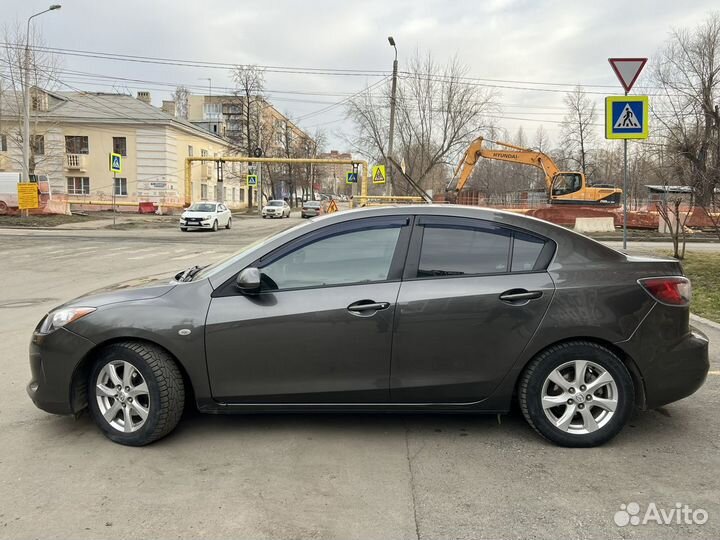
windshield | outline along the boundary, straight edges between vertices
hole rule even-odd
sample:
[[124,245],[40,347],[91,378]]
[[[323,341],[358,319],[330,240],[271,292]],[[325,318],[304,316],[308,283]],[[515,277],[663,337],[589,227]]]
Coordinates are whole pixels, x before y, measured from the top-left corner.
[[276,200],[272,200],[267,204],[270,206],[283,206],[283,201]]
[[186,210],[197,212],[214,212],[216,208],[216,205],[211,203],[194,203]]
[[227,258],[223,259],[205,267],[194,276],[193,281],[198,281],[212,276],[220,272],[233,265],[239,259],[279,237],[301,228],[306,227],[311,223],[302,223],[290,229],[261,238],[234,253]]
[[311,207],[315,208],[320,206],[320,202],[316,201],[308,201],[303,204],[304,207]]

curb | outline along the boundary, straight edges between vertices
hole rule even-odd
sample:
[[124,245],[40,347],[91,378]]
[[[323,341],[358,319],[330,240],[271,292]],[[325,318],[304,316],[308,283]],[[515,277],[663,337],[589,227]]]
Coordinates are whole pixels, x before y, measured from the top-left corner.
[[691,313],[690,316],[690,320],[694,322],[700,323],[708,326],[717,330],[720,330],[720,324],[710,320]]

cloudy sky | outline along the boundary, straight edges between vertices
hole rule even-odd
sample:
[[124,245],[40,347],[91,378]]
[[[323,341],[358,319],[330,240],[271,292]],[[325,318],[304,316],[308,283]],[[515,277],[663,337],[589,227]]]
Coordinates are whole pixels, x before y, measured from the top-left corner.
[[[365,1],[321,0],[208,0],[191,2],[184,0],[60,0],[63,8],[35,19],[46,46],[83,51],[94,51],[191,61],[289,67],[358,70],[364,74],[342,75],[267,72],[266,87],[275,106],[299,120],[301,126],[311,131],[320,126],[328,131],[332,146],[342,146],[339,132],[352,128],[343,118],[343,106],[331,106],[383,76],[366,73],[390,71],[394,55],[386,36],[393,35],[398,45],[400,68],[416,52],[431,52],[440,63],[455,55],[469,68],[468,77],[481,78],[497,88],[502,112],[496,122],[513,133],[521,125],[531,137],[541,123],[555,140],[563,113],[562,94],[576,84],[587,85],[600,107],[602,95],[622,92],[606,60],[611,56],[653,56],[674,28],[697,26],[717,4],[717,0],[609,0],[599,1],[457,0],[369,0]],[[67,87],[93,91],[115,90],[133,93],[140,89],[150,90],[155,104],[169,98],[175,84],[185,84],[194,93],[205,93],[211,77],[215,93],[228,90],[232,83],[228,69],[133,62],[61,55],[61,73]],[[28,16],[49,6],[47,0],[2,0],[2,23],[23,24]]]

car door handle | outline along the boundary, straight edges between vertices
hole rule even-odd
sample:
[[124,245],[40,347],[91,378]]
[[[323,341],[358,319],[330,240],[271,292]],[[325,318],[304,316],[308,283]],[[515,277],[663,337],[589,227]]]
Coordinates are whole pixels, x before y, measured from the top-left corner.
[[361,300],[352,304],[347,307],[348,311],[356,313],[362,313],[371,311],[375,311],[387,309],[391,304],[387,302],[377,302],[365,300]]
[[530,291],[523,289],[513,289],[502,293],[499,297],[499,299],[505,302],[510,303],[514,303],[532,300],[540,298],[544,293],[541,291]]

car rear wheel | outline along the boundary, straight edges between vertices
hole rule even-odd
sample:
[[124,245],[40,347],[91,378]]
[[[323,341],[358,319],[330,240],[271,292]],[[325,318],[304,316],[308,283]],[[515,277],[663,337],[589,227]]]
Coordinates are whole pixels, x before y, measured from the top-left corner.
[[634,401],[634,387],[630,374],[620,359],[608,349],[592,342],[570,342],[551,347],[536,358],[530,363],[521,377],[518,392],[521,409],[528,423],[545,438],[561,446],[572,447],[590,447],[600,445],[610,440],[622,429],[630,414]]
[[228,221],[225,228],[227,229],[231,229],[232,225],[232,218],[228,218]]
[[88,402],[91,415],[96,423],[108,438],[117,443],[132,446],[143,446],[162,438],[174,429],[182,415],[185,397],[182,375],[171,356],[163,350],[150,344],[131,342],[119,342],[111,345],[104,350],[92,369],[88,382]]

